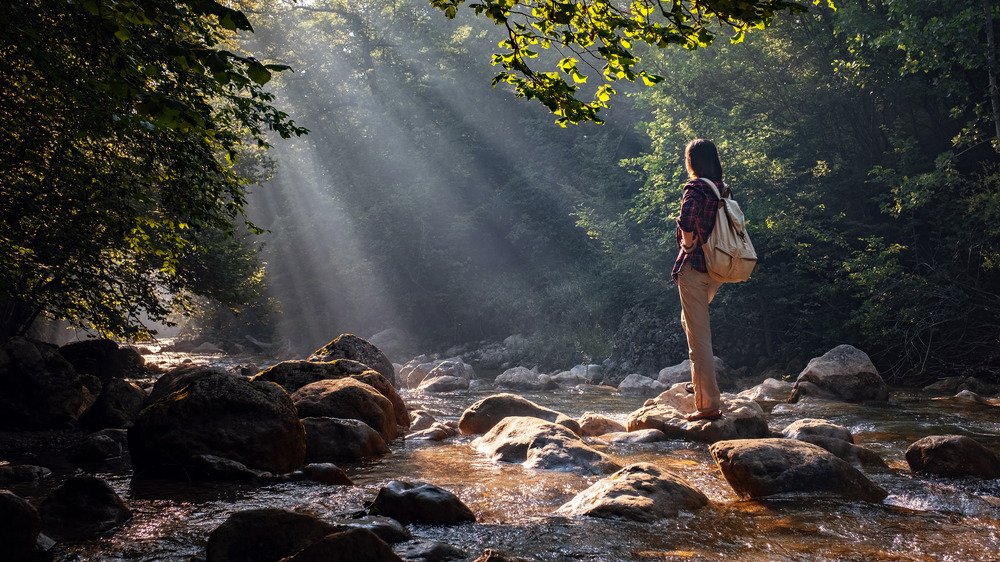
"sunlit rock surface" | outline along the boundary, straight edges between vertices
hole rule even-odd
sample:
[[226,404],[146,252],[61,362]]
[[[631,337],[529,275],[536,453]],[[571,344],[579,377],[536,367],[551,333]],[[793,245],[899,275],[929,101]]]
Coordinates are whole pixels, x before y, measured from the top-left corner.
[[654,399],[647,400],[645,405],[629,415],[626,424],[628,431],[634,431],[642,429],[659,429],[669,438],[679,438],[709,443],[726,439],[760,438],[769,436],[769,431],[763,410],[756,402],[748,398],[723,393],[721,398],[723,417],[718,420],[709,420],[687,421],[685,416],[695,411],[694,394],[686,391],[684,383],[678,383]]
[[236,512],[209,534],[205,562],[228,562],[239,561],[254,562],[275,561],[294,554],[329,535],[344,530],[344,526],[333,525],[311,515],[275,508]]
[[665,391],[669,387],[655,379],[634,373],[626,376],[618,386],[618,391],[624,396],[631,396],[654,397]]
[[745,499],[785,495],[834,495],[846,498],[875,502],[880,502],[888,496],[887,492],[870,480],[855,467],[819,446],[792,439],[772,438],[768,439],[747,439],[720,441],[713,444],[710,450],[723,475],[738,496]]
[[862,402],[873,401],[884,402],[888,400],[888,387],[866,353],[848,345],[840,345],[820,357],[812,359],[797,377],[792,395],[788,401],[794,402],[805,397],[814,397],[851,402]]
[[[661,383],[669,387],[677,383],[685,383],[691,381],[690,359],[686,359],[678,364],[666,367],[660,370],[655,378]],[[729,384],[732,377],[732,371],[726,363],[720,357],[714,356],[713,361],[715,369],[717,382],[721,387],[725,387]]]
[[132,517],[132,513],[107,482],[98,477],[82,475],[71,477],[61,486],[52,492],[38,507],[45,533],[55,538],[70,539],[82,539],[91,538],[117,527]]
[[476,520],[475,515],[455,494],[434,485],[422,482],[406,482],[395,480],[381,488],[370,507],[371,513],[387,516],[404,523],[414,523],[440,525],[455,525]]
[[134,469],[137,474],[148,472],[184,477],[184,467],[194,455],[211,454],[241,462],[251,468],[281,474],[302,467],[306,451],[305,431],[291,398],[280,386],[267,382],[252,382],[243,377],[210,370],[190,379],[180,388],[152,403],[140,413],[127,435]]
[[782,431],[783,437],[791,439],[802,439],[809,436],[818,436],[838,439],[853,443],[855,442],[850,431],[842,426],[833,423],[825,419],[809,418],[806,418],[797,420],[785,427]]
[[508,369],[499,375],[494,380],[494,387],[512,390],[531,391],[550,390],[555,388],[559,385],[547,375],[538,373],[525,367],[518,366]]
[[624,424],[605,415],[592,412],[586,412],[580,417],[579,422],[582,436],[597,436],[610,433],[627,431]]
[[1000,456],[970,437],[958,435],[940,435],[925,437],[911,444],[905,452],[906,461],[913,472],[934,474],[951,477],[965,477],[969,476],[987,479],[1000,478]]
[[444,392],[450,392],[469,389],[470,383],[469,379],[461,377],[451,376],[429,376],[424,379],[418,387],[418,390],[425,392],[439,393]]
[[473,442],[473,447],[497,461],[522,464],[527,468],[545,469],[584,474],[607,474],[621,467],[605,455],[586,445],[575,433],[563,426],[534,417],[507,417]]
[[271,381],[280,385],[290,394],[294,394],[305,385],[324,380],[333,380],[345,378],[353,378],[374,388],[392,403],[396,423],[409,428],[410,419],[404,402],[390,380],[380,373],[359,362],[347,359],[339,359],[327,362],[301,361],[285,361],[277,364],[252,377],[252,381]]
[[507,393],[502,393],[485,398],[477,402],[464,411],[459,422],[459,429],[462,434],[480,434],[485,433],[506,417],[517,416],[527,416],[534,417],[565,426],[578,435],[581,431],[579,424],[576,420],[556,411],[538,405],[520,396]]
[[355,419],[364,422],[380,433],[385,441],[390,442],[398,436],[397,420],[392,403],[373,387],[352,377],[339,379],[323,380],[308,384],[292,394],[291,398],[301,417],[321,417]]
[[772,378],[768,378],[761,383],[754,387],[740,392],[739,395],[745,397],[756,400],[767,401],[778,401],[783,402],[787,401],[790,397],[794,388],[794,384],[786,381],[782,381]]
[[361,420],[326,417],[306,417],[301,420],[306,432],[306,462],[314,463],[335,460],[359,460],[377,457],[390,451],[384,439],[377,431]]
[[399,386],[392,363],[384,353],[365,339],[352,334],[343,334],[323,347],[315,351],[308,359],[309,361],[328,362],[338,359],[347,359],[359,362],[380,373],[395,386]]
[[9,339],[0,346],[0,425],[28,429],[38,429],[62,427],[78,419],[82,412],[94,402],[100,389],[99,383],[92,392],[83,377],[57,352],[55,347],[18,336]]
[[35,560],[36,548],[36,542],[42,529],[41,518],[36,508],[27,500],[7,490],[0,490],[0,521],[4,521],[0,528],[0,551],[6,559],[17,562],[22,561]]
[[848,429],[823,419],[805,418],[796,421],[788,425],[781,433],[785,438],[798,440],[817,445],[840,458],[852,464],[880,468],[888,468],[887,463],[875,452],[855,444],[853,436]]
[[649,463],[638,463],[626,467],[592,485],[558,509],[558,513],[574,516],[585,516],[646,522],[675,516],[681,511],[693,511],[708,505],[708,500],[705,495],[678,475]]

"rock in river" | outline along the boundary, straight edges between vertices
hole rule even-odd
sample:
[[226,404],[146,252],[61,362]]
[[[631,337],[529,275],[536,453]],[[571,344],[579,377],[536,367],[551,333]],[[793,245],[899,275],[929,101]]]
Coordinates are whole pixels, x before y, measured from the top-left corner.
[[559,508],[557,512],[569,515],[582,515],[610,519],[621,519],[645,522],[676,516],[681,510],[693,511],[708,505],[707,497],[677,474],[649,463],[638,463],[626,467],[596,483]]
[[581,474],[606,474],[621,468],[607,456],[589,447],[575,434],[564,426],[532,417],[509,417],[504,419],[484,435],[473,442],[474,448],[498,461],[523,464],[528,468],[556,470]]
[[[398,436],[398,428],[393,404],[373,387],[354,378],[350,377],[336,380],[322,380],[306,385],[295,392],[291,397],[301,417],[325,417],[355,419],[364,422],[380,433],[385,441],[390,442]],[[407,427],[410,420],[407,416]]]
[[566,427],[578,435],[581,433],[579,423],[574,419],[555,411],[538,405],[518,395],[503,393],[484,398],[473,405],[464,412],[459,421],[459,429],[462,434],[484,434],[506,417],[517,416],[529,416],[553,422]]
[[912,471],[951,477],[962,477],[971,476],[986,479],[1000,478],[1000,457],[995,453],[970,437],[958,435],[927,436],[911,444],[905,452],[905,457]]
[[888,387],[867,354],[849,345],[840,345],[820,357],[811,360],[797,378],[789,402],[795,402],[806,396],[849,402],[884,402],[888,400]]
[[753,399],[724,393],[721,398],[724,415],[720,420],[702,420],[691,422],[684,417],[695,410],[694,394],[687,391],[684,383],[678,383],[654,399],[647,400],[644,406],[629,415],[626,424],[628,431],[634,431],[642,429],[659,429],[669,438],[680,438],[702,442],[712,442],[729,439],[760,438],[769,436],[769,429],[762,409]]

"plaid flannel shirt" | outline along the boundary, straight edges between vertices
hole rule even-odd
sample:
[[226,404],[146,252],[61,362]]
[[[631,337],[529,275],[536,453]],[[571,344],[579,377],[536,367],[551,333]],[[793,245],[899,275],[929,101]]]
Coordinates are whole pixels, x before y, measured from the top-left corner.
[[[714,229],[719,202],[710,186],[699,179],[694,179],[687,182],[683,188],[681,213],[677,221],[676,239],[679,248],[679,253],[672,270],[671,276],[675,283],[684,264],[689,263],[692,268],[703,273],[707,273],[707,269],[704,252],[701,246]],[[682,230],[695,233],[695,249],[689,253],[685,253],[682,247]],[[717,188],[723,189],[723,194],[729,189],[721,180],[713,180]]]

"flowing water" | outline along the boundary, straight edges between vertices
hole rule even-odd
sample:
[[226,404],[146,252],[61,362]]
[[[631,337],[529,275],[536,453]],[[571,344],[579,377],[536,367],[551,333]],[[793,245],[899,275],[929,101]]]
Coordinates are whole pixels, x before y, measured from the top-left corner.
[[[53,549],[56,561],[185,561],[204,556],[208,534],[235,511],[267,507],[280,507],[314,514],[328,520],[348,518],[374,497],[380,487],[392,479],[425,481],[455,492],[474,512],[478,522],[454,527],[410,525],[415,541],[440,541],[464,550],[472,561],[489,547],[532,561],[644,561],[648,560],[851,561],[915,560],[942,561],[997,560],[1000,555],[1000,482],[917,476],[910,474],[903,455],[907,446],[920,437],[935,434],[966,434],[995,450],[1000,450],[1000,408],[966,402],[934,399],[897,390],[887,406],[862,406],[837,403],[765,404],[772,429],[779,430],[799,418],[823,418],[851,429],[857,443],[881,454],[891,470],[866,474],[891,494],[881,505],[826,498],[793,498],[740,502],[721,475],[705,445],[675,440],[649,444],[619,445],[588,437],[588,442],[624,465],[640,461],[658,464],[675,471],[710,497],[710,507],[650,524],[557,516],[555,510],[599,478],[495,463],[470,447],[471,437],[459,436],[439,443],[397,439],[390,454],[374,462],[341,465],[355,482],[355,487],[329,486],[308,482],[287,482],[256,486],[216,483],[132,485],[126,465],[104,467],[97,475],[107,478],[132,509],[135,517],[111,534],[99,540],[59,544]],[[623,420],[644,401],[597,387],[523,394],[526,398],[576,418],[588,410]],[[440,395],[401,392],[409,408],[429,410],[438,420],[457,420],[465,408],[493,392],[486,390]],[[14,490],[38,504],[47,490],[29,487]]]

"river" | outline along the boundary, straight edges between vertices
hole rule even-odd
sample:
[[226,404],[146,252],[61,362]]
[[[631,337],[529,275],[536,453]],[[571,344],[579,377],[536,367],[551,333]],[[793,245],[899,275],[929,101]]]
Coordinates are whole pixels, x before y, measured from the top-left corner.
[[[59,544],[52,550],[56,561],[185,561],[204,556],[208,534],[235,511],[266,507],[281,507],[311,513],[329,520],[348,518],[374,497],[380,487],[392,479],[424,481],[448,489],[460,497],[477,515],[477,523],[453,527],[410,525],[414,541],[439,541],[463,549],[473,561],[488,547],[532,561],[611,561],[710,560],[782,561],[997,560],[1000,552],[1000,482],[911,475],[903,455],[909,444],[926,435],[968,434],[992,450],[1000,450],[1000,408],[955,399],[937,400],[918,392],[896,389],[885,406],[814,402],[795,404],[763,403],[772,429],[779,430],[800,418],[823,418],[852,430],[856,443],[881,454],[891,469],[866,474],[890,494],[881,505],[812,496],[741,502],[723,478],[704,444],[673,440],[656,443],[623,445],[588,437],[588,442],[624,465],[643,460],[674,470],[712,500],[708,508],[651,524],[556,516],[555,510],[599,478],[495,463],[469,446],[473,437],[461,436],[438,442],[397,439],[390,454],[376,461],[342,465],[356,486],[328,486],[310,482],[286,482],[255,486],[229,483],[151,484],[133,487],[127,464],[101,465],[93,471],[109,481],[130,507],[135,517],[111,534],[98,540]],[[521,394],[534,402],[577,418],[588,410],[622,420],[644,402],[597,386]],[[468,406],[493,393],[490,389],[431,396],[405,390],[400,393],[410,409],[425,409],[441,420],[457,420]],[[57,472],[46,484],[11,488],[36,503],[68,474]]]

